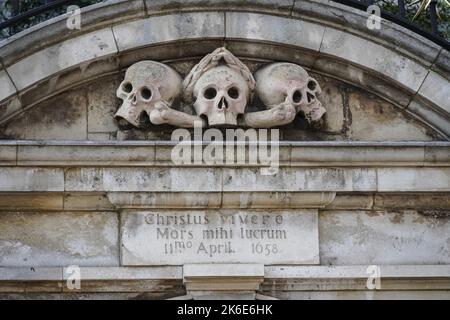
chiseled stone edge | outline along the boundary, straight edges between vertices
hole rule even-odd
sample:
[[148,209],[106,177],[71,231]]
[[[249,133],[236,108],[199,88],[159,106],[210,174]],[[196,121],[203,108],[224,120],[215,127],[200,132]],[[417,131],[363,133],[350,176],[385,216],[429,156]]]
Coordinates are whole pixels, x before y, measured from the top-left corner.
[[[319,284],[322,290],[367,290],[366,285],[368,274],[366,265],[355,265],[353,266],[265,266],[263,287],[268,286],[274,290],[286,290],[290,291],[305,290],[315,290]],[[81,292],[114,292],[118,290],[118,286],[125,286],[127,292],[158,290],[158,285],[141,287],[139,282],[155,281],[162,284],[166,281],[177,281],[181,284],[183,280],[183,266],[178,266],[165,267],[81,267]],[[382,290],[413,290],[448,290],[450,286],[450,265],[380,265]],[[66,288],[66,282],[68,275],[64,274],[65,268],[32,268],[12,267],[4,268],[0,267],[0,292],[26,292],[29,286],[35,292],[72,292]]]
[[345,192],[211,192],[206,193],[186,192],[182,193],[176,192],[93,192],[89,193],[81,192],[0,192],[0,211],[5,212],[60,211],[89,211],[114,212],[123,209],[135,209],[139,210],[150,209],[180,209],[184,208],[197,209],[263,209],[309,209],[318,208],[322,211],[335,210],[416,210],[431,213],[440,213],[446,214],[450,208],[450,200],[448,192],[426,194],[419,192],[407,193],[400,191],[398,192],[359,193]]
[[224,13],[218,12],[193,12],[191,13],[186,13],[152,17],[142,20],[131,21],[120,25],[114,26],[112,28],[119,52],[134,49],[141,47],[178,40],[205,38],[216,38],[223,39],[225,36],[225,18]]
[[[197,165],[174,165],[171,159],[171,151],[176,142],[166,141],[56,141],[50,140],[40,141],[0,140],[0,166],[17,166],[21,167],[34,166],[48,166],[71,167],[75,166],[128,167],[138,166],[161,167],[193,167]],[[330,167],[337,166],[341,167],[376,166],[424,166],[428,167],[439,166],[443,167],[450,166],[450,142],[285,142],[279,141],[280,167]],[[208,166],[209,167],[249,167],[249,165],[229,165],[225,164]],[[249,148],[247,143],[244,147]]]
[[[344,279],[342,278],[364,279],[368,279],[367,265],[356,265],[354,266],[268,266],[265,267],[265,277],[268,278],[279,279],[286,278],[301,279],[305,278],[324,279]],[[447,278],[450,280],[450,267],[447,265],[381,265],[380,268],[382,278],[423,278],[438,277]]]
[[9,97],[16,94],[17,93],[17,89],[16,88],[12,82],[10,77],[6,70],[1,68],[1,65],[0,67],[0,85],[1,83],[0,90],[0,99],[3,97]]
[[[149,168],[118,167],[104,168],[40,168],[18,167],[0,167],[0,192],[7,192],[126,192],[377,192],[450,192],[450,167],[412,167],[402,168],[396,167],[374,168],[348,167],[314,168],[280,168],[277,174],[273,176],[264,176],[260,175],[257,168],[182,168],[178,167],[162,168],[153,167]],[[200,175],[205,178],[206,184],[194,178]]]
[[92,33],[88,33],[75,38],[69,39],[53,46],[36,52],[29,56],[7,67],[7,71],[18,90],[23,90],[42,80],[47,78],[52,75],[99,58],[100,57],[105,58],[111,55],[117,54],[118,50],[116,46],[116,42],[111,28],[105,28]]
[[296,0],[292,12],[292,16],[313,21],[323,21],[323,23],[334,28],[348,31],[363,38],[399,52],[410,57],[426,66],[430,66],[435,60],[442,48],[438,45],[424,37],[419,36],[412,31],[386,19],[381,19],[380,24],[380,29],[367,29],[367,20],[371,14],[367,12],[339,3],[328,0]]

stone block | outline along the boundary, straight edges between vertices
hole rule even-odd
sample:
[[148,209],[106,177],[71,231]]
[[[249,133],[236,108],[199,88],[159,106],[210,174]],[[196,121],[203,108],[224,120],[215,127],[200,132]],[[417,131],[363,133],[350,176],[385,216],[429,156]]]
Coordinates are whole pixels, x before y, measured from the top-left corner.
[[328,210],[339,209],[372,209],[374,203],[374,199],[373,195],[369,194],[337,194],[334,200],[324,208]]
[[[405,89],[400,86],[395,84],[387,79],[383,78],[369,70],[357,65],[349,64],[347,61],[335,56],[328,56],[320,55],[315,60],[313,66],[314,70],[323,72],[334,76],[335,77],[351,83],[367,90],[373,92],[391,102],[402,107],[406,107],[411,100],[410,93]],[[372,99],[376,99],[374,96]]]
[[320,50],[323,53],[333,55],[369,69],[391,78],[411,91],[416,93],[425,78],[428,71],[425,67],[402,55],[395,51],[386,48],[373,42],[351,34],[344,31],[339,31],[328,27],[325,32]]
[[34,191],[64,191],[64,173],[62,169],[33,168],[5,167],[0,167],[0,191],[6,192],[19,191],[25,191],[29,192]]
[[42,80],[55,73],[60,72],[83,63],[109,56],[117,52],[114,38],[110,28],[106,28],[71,39],[65,41],[37,52],[23,59],[8,67],[7,70],[19,91],[33,84]]
[[97,212],[96,213],[64,212],[45,213],[41,212],[33,213],[1,213],[0,218],[0,266],[7,267],[18,266],[49,267],[77,265],[82,266],[117,266],[119,262],[118,251],[118,214]]
[[[132,280],[161,280],[165,279],[178,280],[182,279],[182,267],[166,266],[164,267],[81,267],[80,272],[84,281],[109,281]],[[63,280],[67,280],[70,275],[70,269],[64,268],[63,273]]]
[[0,69],[0,101],[2,101],[15,94],[16,93],[16,89],[14,85],[8,75],[5,71]]
[[222,196],[221,206],[225,208],[239,208],[243,209],[254,208],[320,208],[324,207],[333,201],[335,194],[334,192],[225,192]]
[[149,14],[158,14],[161,12],[191,10],[195,8],[200,11],[205,10],[209,10],[213,8],[216,10],[229,10],[230,8],[243,10],[262,11],[267,11],[271,13],[275,12],[280,13],[290,14],[294,1],[295,0],[216,0],[212,1],[198,0],[145,0],[146,5]]
[[5,122],[16,114],[20,112],[22,107],[22,104],[20,100],[17,96],[12,97],[12,98],[5,100],[4,101],[0,103],[0,126],[2,122]]
[[321,146],[292,145],[292,163],[314,163],[318,166],[325,165],[329,163],[334,163],[335,165],[348,166],[356,166],[360,164],[365,166],[369,163],[400,165],[404,163],[414,162],[418,164],[422,164],[424,159],[424,148],[422,145],[412,146],[405,145],[376,147],[374,146],[349,146],[344,144],[333,147],[325,148]]
[[[424,122],[429,125],[433,128],[436,129],[444,135],[442,136],[450,137],[450,121],[444,116],[442,114],[435,111],[424,103],[420,101],[416,100],[412,100],[406,109]],[[445,140],[441,136],[439,140]]]
[[418,37],[416,33],[395,23],[385,19],[381,19],[379,29],[375,28],[371,30],[367,28],[367,23],[370,13],[347,5],[327,0],[310,0],[308,1],[295,1],[292,12],[293,17],[302,17],[322,21],[327,24],[345,25],[345,29],[355,34],[362,33],[368,38],[380,43],[387,47],[397,50],[412,57],[427,66],[431,65],[436,58],[441,48],[439,45],[423,37]]
[[108,192],[107,197],[112,204],[121,208],[191,208],[189,209],[198,208],[220,208],[222,204],[222,194],[219,192],[204,192],[200,193],[196,192]]
[[260,40],[266,42],[274,42],[306,48],[315,51],[319,50],[325,28],[321,25],[308,22],[302,20],[250,13],[234,12],[226,12],[226,39],[233,39]]
[[403,209],[426,210],[441,210],[450,209],[450,196],[446,193],[438,193],[434,192],[432,193],[423,194],[418,193],[398,194],[382,193],[378,193],[374,195],[374,210],[397,209]]
[[0,267],[0,281],[59,281],[63,280],[63,268],[53,267],[36,268],[14,267],[16,268],[8,267]]
[[[88,121],[88,133],[116,132],[118,130],[117,121],[113,118],[120,105],[121,101],[116,96],[116,91],[120,84],[120,79],[107,79],[109,80],[99,82],[94,86],[89,87],[87,91]],[[103,140],[109,140],[108,138]]]
[[450,97],[449,99],[450,86],[449,79],[447,79],[437,73],[431,70],[426,77],[418,93],[435,104],[437,108],[442,110],[450,114]]
[[450,220],[446,218],[434,218],[421,215],[415,211],[328,211],[320,213],[319,222],[321,263],[328,265],[385,265],[408,264],[450,264],[450,235],[448,231],[450,227]]
[[134,162],[141,164],[154,164],[154,159],[155,149],[153,145],[148,145],[136,146],[130,145],[126,146],[116,145],[116,146],[105,144],[91,144],[77,145],[76,143],[66,145],[63,143],[54,145],[40,146],[39,144],[33,145],[18,145],[18,161],[20,165],[55,165],[66,166],[69,162],[73,165],[89,165],[93,166],[128,165]]
[[433,66],[432,65],[432,70],[433,70],[441,74],[450,79],[450,52],[446,50],[441,50],[441,51]]
[[7,143],[3,142],[0,146],[0,166],[7,165],[15,165],[16,163],[17,151],[17,147],[15,142]]
[[428,163],[450,162],[450,146],[446,144],[438,145],[440,144],[433,146],[425,146],[425,162]]
[[[168,16],[161,16],[151,17],[144,20],[139,20],[120,25],[113,27],[114,35],[118,45],[119,51],[123,51],[164,42],[185,39],[224,38],[224,14],[216,12],[200,12],[198,13],[190,13],[176,14]],[[151,30],[158,30],[158,32],[151,32]]]
[[78,193],[70,194],[64,194],[63,201],[64,210],[69,211],[79,211],[77,210],[92,211],[92,210],[99,211],[112,210],[116,208],[110,203],[106,194],[100,193],[101,194],[83,193]]
[[450,168],[377,168],[378,187],[378,191],[383,192],[391,192],[398,191],[396,192],[433,191],[450,191]]
[[59,210],[59,211],[63,210],[63,195],[61,194],[31,192],[33,193],[0,193],[0,211],[16,211],[39,210],[43,210],[47,211]]
[[[181,168],[108,168],[103,169],[89,168],[74,168],[66,170],[66,191],[107,191],[118,192],[122,191],[133,192],[142,192],[146,191],[157,192],[169,191],[180,192],[214,192],[221,191],[221,187],[222,183],[220,170],[208,168],[192,168],[188,170]],[[202,179],[198,179],[201,175]]]
[[348,95],[348,105],[351,116],[351,123],[348,134],[352,140],[363,141],[427,141],[434,140],[434,137],[430,130],[410,114],[395,106],[379,99],[372,95],[366,95],[359,92],[353,92]]
[[281,168],[276,175],[261,175],[259,169],[241,168],[232,169],[230,168],[223,169],[224,175],[224,180],[223,191],[289,191],[372,191],[376,190],[376,172],[372,169],[354,169],[332,168],[315,168],[311,169],[299,168]]
[[77,89],[56,96],[40,103],[6,124],[2,129],[1,134],[11,139],[23,139],[38,140],[42,139],[59,140],[85,140],[87,136],[86,105],[85,93],[83,89]]

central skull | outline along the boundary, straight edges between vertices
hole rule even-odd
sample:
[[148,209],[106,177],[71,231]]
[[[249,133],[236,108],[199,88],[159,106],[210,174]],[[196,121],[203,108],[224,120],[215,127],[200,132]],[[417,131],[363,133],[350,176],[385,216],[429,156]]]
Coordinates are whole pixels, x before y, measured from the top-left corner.
[[225,65],[221,65],[213,68],[203,73],[194,86],[193,95],[195,99],[194,107],[196,111],[197,115],[206,117],[209,126],[233,125],[237,125],[237,118],[239,114],[243,114],[249,98],[249,90],[248,85],[244,78],[240,73]]

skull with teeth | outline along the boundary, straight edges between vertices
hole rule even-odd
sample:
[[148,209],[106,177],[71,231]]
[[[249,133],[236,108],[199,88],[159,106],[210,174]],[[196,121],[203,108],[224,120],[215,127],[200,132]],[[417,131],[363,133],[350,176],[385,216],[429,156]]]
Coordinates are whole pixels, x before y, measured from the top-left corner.
[[116,119],[123,119],[136,127],[140,127],[140,117],[144,111],[150,117],[151,112],[156,109],[158,103],[164,102],[169,105],[173,103],[175,99],[181,95],[181,78],[173,69],[163,64],[153,61],[141,61],[129,67],[125,74],[125,78],[117,90],[116,96],[124,101],[115,115]]
[[197,115],[203,116],[207,118],[209,126],[222,125],[237,125],[237,118],[239,114],[243,114],[249,98],[250,92],[247,82],[239,72],[225,65],[220,65],[204,72],[195,84],[193,90],[193,95],[195,100],[194,105]]
[[317,126],[321,121],[322,116],[326,113],[326,109],[322,106],[321,102],[316,98],[321,92],[321,88],[315,79],[311,78],[303,68],[295,64],[289,63],[273,63],[259,70],[255,75],[257,82],[256,89],[260,99],[269,108],[271,108],[285,102],[292,104],[295,108],[297,113],[303,112],[308,123],[313,126]]

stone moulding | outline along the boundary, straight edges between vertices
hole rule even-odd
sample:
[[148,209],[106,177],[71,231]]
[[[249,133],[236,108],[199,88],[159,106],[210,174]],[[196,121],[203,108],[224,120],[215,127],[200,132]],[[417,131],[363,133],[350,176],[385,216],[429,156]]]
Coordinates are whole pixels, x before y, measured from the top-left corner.
[[[0,124],[8,121],[37,103],[74,86],[105,74],[117,73],[134,63],[132,54],[145,51],[147,47],[167,48],[153,57],[151,52],[145,52],[145,56],[159,61],[184,58],[178,54],[184,50],[169,50],[169,44],[179,42],[189,56],[201,56],[209,53],[210,45],[197,45],[212,40],[226,45],[236,56],[292,62],[322,73],[344,80],[378,95],[402,108],[445,136],[450,136],[449,121],[450,108],[445,88],[449,88],[448,52],[435,44],[399,26],[383,20],[381,31],[371,31],[365,28],[366,14],[342,5],[322,0],[288,1],[284,4],[263,1],[250,4],[246,2],[238,5],[233,1],[219,1],[213,12],[203,1],[193,1],[181,7],[172,1],[168,0],[157,3],[137,1],[113,1],[83,9],[85,22],[81,31],[65,32],[65,17],[59,17],[32,28],[0,43],[0,56],[3,64],[0,70],[0,101],[4,104],[0,108]],[[271,50],[271,57],[265,56],[263,48],[268,45],[274,45],[280,48],[279,52]],[[154,28],[168,30],[163,35],[145,31]],[[307,32],[308,37],[297,36]],[[69,73],[71,77],[61,80]],[[192,28],[192,23],[201,27]]]
[[372,210],[376,211],[391,210],[419,210],[425,215],[440,216],[444,217],[449,215],[450,203],[448,192],[430,193],[426,194],[412,192],[407,193],[401,192],[367,193],[329,192],[212,192],[206,193],[186,192],[182,193],[178,192],[0,192],[0,212],[31,212],[35,211],[52,212],[98,211],[114,213],[119,210],[174,209],[268,209],[309,209],[318,208],[322,210]]
[[[0,140],[0,166],[11,166],[24,167],[31,166],[44,167],[48,166],[65,167],[81,166],[86,167],[155,167],[194,167],[199,166],[194,164],[176,165],[171,161],[171,151],[177,143],[169,141],[42,141]],[[287,142],[279,141],[280,167],[403,167],[450,167],[450,143],[446,142]],[[241,165],[224,163],[215,165],[202,164],[203,167],[257,167],[261,165]]]
[[185,264],[183,267],[183,282],[186,288],[187,294],[193,297],[205,295],[222,291],[231,291],[234,293],[244,292],[251,293],[259,290],[261,284],[264,280],[264,264]]
[[[81,267],[81,272],[84,280],[80,290],[69,290],[65,284],[68,276],[64,268],[53,267],[49,268],[22,268],[4,267],[0,268],[0,293],[18,293],[35,292],[45,287],[45,293],[71,293],[108,292],[129,292],[131,284],[135,292],[148,292],[166,286],[168,292],[177,288],[182,290],[183,278],[183,266],[177,266],[173,267]],[[315,290],[319,284],[322,291],[344,290],[366,290],[367,272],[367,266],[354,265],[356,266],[266,266],[263,270],[264,281],[261,285],[261,292],[270,292],[270,290],[301,291]],[[450,273],[447,265],[396,265],[394,266],[379,266],[383,278],[382,290],[392,291],[397,290],[450,290]],[[255,269],[259,273],[255,273],[256,277],[260,275],[260,271]],[[135,284],[141,282],[141,287]]]

